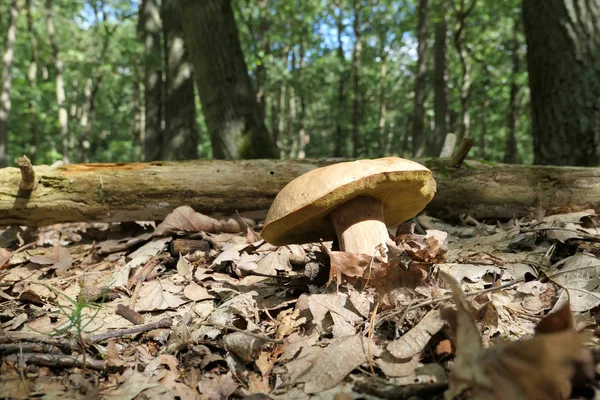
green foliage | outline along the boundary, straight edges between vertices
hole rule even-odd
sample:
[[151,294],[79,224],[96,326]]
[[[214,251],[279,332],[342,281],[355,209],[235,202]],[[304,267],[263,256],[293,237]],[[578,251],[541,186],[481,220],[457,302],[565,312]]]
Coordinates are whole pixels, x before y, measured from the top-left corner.
[[[355,39],[352,27],[354,13],[351,0],[330,1],[306,0],[301,2],[268,0],[247,1],[233,0],[242,45],[249,72],[257,87],[262,79],[265,96],[265,118],[269,130],[275,134],[282,119],[283,127],[278,140],[285,157],[294,157],[302,121],[310,139],[305,149],[308,157],[329,157],[333,154],[338,126],[342,130],[344,155],[351,155],[352,103],[352,50]],[[135,116],[143,97],[143,46],[138,37],[137,3],[129,0],[53,0],[57,41],[62,60],[71,138],[71,160],[76,161],[137,161],[141,159],[140,140],[136,133]],[[361,0],[360,26],[362,39],[359,94],[360,110],[361,157],[376,157],[380,152],[380,105],[383,97],[387,111],[384,133],[389,140],[389,153],[409,156],[416,56],[416,1]],[[520,3],[516,0],[503,2],[479,2],[469,16],[463,36],[472,64],[472,81],[470,97],[471,131],[476,140],[472,155],[491,161],[502,161],[507,133],[512,62],[510,44],[515,31],[514,21],[520,19]],[[32,13],[38,44],[37,88],[30,87],[27,77],[32,51],[26,16],[25,2],[21,1],[13,69],[12,109],[9,122],[9,160],[26,153],[31,156],[32,128],[30,105],[36,113],[37,144],[36,163],[51,163],[61,158],[54,64],[48,35],[45,1],[34,0]],[[532,162],[524,37],[519,26],[517,34],[521,47],[519,52],[521,67],[517,76],[519,116],[519,156],[521,162]],[[457,53],[451,41],[456,19],[451,6],[447,14],[448,22],[449,108],[454,120],[460,109],[459,87],[462,78]],[[433,26],[441,17],[442,1],[429,0],[428,74],[425,125],[428,136],[433,134]],[[210,141],[200,111],[197,116],[201,134],[199,149],[201,157],[211,157]],[[94,96],[94,107],[85,124],[82,118],[86,102],[86,84],[96,85],[100,81],[100,86]],[[6,32],[6,6],[0,6],[0,32]],[[338,53],[338,22],[342,23],[341,37],[343,60]],[[381,66],[385,57],[387,79],[381,83]],[[301,122],[301,96],[306,107],[306,115]],[[105,57],[101,56],[106,37],[110,36]],[[343,99],[339,99],[340,79],[344,81]],[[290,101],[295,105],[295,119],[290,114]],[[488,146],[483,154],[478,146],[486,142]],[[485,127],[485,141],[479,139]],[[301,66],[301,50],[306,58]]]

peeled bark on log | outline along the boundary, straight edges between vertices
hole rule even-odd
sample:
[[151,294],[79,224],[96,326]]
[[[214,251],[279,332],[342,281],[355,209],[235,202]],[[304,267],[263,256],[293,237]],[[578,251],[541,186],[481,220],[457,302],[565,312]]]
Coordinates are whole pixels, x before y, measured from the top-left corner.
[[[75,164],[54,168],[47,166],[34,167],[38,183],[28,198],[18,196],[20,176],[18,168],[0,169],[0,225],[20,225],[39,226],[62,222],[93,221],[110,222],[160,220],[178,206],[189,205],[197,211],[211,215],[267,209],[281,188],[294,178],[314,168],[342,161],[330,159],[326,160],[260,160],[226,161],[222,160],[117,164]],[[492,165],[471,161],[466,162],[460,169],[446,168],[439,159],[417,160],[432,169],[438,185],[437,195],[426,209],[427,214],[448,219],[467,214],[479,219],[522,217],[538,205],[550,211],[589,208],[600,209],[600,168],[507,165]]]

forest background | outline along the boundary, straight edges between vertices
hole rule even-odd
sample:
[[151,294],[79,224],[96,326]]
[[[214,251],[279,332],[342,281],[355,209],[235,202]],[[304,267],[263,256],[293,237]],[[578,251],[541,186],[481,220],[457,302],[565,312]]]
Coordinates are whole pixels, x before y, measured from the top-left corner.
[[598,166],[600,157],[600,76],[596,60],[600,9],[590,0],[404,0],[306,0],[302,2],[269,0],[137,0],[1,0],[0,11],[1,52],[3,56],[0,110],[0,166],[12,165],[14,158],[26,154],[35,163],[123,162],[207,158],[261,158],[376,157],[390,155],[413,157],[438,155],[447,132],[475,140],[471,156],[493,162]]

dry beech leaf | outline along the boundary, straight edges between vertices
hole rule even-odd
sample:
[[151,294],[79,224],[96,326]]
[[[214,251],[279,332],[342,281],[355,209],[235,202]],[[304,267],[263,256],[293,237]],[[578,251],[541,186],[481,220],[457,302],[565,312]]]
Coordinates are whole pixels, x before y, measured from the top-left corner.
[[574,373],[574,367],[583,347],[583,343],[589,338],[585,335],[571,331],[565,331],[557,333],[537,335],[531,339],[509,343],[488,349],[481,361],[482,366],[490,378],[495,389],[496,399],[508,398],[518,400],[557,400],[568,399],[571,391],[570,380]]
[[369,340],[361,335],[345,336],[337,340],[324,350],[314,363],[312,368],[305,374],[300,377],[299,382],[305,382],[304,390],[306,394],[318,393],[334,387],[353,370],[362,364],[368,361],[369,355],[372,357],[378,356],[381,352],[372,340],[369,347]]
[[[583,344],[590,336],[569,330],[555,333],[539,334],[528,340],[504,343],[484,350],[479,335],[470,306],[458,284],[453,278],[444,272],[439,272],[451,288],[457,308],[455,321],[453,325],[456,345],[456,357],[449,388],[445,394],[445,399],[456,399],[467,390],[472,390],[472,398],[496,400],[508,399],[519,400],[563,400],[569,397],[571,389],[570,380],[574,372],[575,363],[581,355]],[[569,327],[569,323],[562,321],[551,321],[549,330]],[[569,319],[569,314],[563,311],[551,318],[561,320]]]
[[4,264],[5,264],[11,259],[13,252],[9,250],[4,248],[0,248],[0,270]]
[[197,386],[202,395],[202,400],[217,400],[228,399],[237,389],[239,385],[232,377],[230,373],[224,375],[216,376],[212,378],[206,378],[199,381]]
[[600,260],[591,254],[582,253],[578,253],[559,262],[552,266],[547,273],[550,279],[564,288],[557,303],[560,306],[568,301],[573,312],[584,312],[600,305]]
[[66,248],[57,245],[51,250],[44,255],[40,255],[31,257],[30,261],[34,263],[44,265],[48,265],[56,269],[58,274],[67,271],[72,265],[73,259],[69,252]]
[[201,231],[210,232],[216,232],[215,225],[218,222],[215,219],[196,212],[190,206],[182,206],[177,208],[167,215],[162,223],[159,224],[155,231],[159,235],[164,235],[181,232],[197,232]]
[[210,299],[214,299],[216,297],[208,293],[208,290],[204,287],[192,282],[185,287],[183,292],[185,297],[193,301],[198,301]]
[[136,311],[153,311],[170,309],[174,309],[189,301],[181,296],[174,294],[166,288],[169,285],[158,280],[149,282],[145,282],[140,291],[140,295],[136,305]]
[[424,318],[415,326],[400,338],[389,343],[386,349],[395,357],[399,359],[405,359],[410,358],[420,353],[422,349],[426,346],[432,336],[436,334],[444,325],[444,320],[442,320],[439,310],[432,310],[426,314]]
[[440,270],[440,275],[451,288],[456,308],[455,320],[450,323],[453,330],[456,349],[456,356],[453,367],[449,388],[444,395],[446,399],[455,399],[471,387],[473,390],[473,398],[482,399],[493,399],[490,395],[491,381],[481,368],[479,359],[484,351],[481,337],[473,316],[471,305],[467,301],[457,281],[452,276]]

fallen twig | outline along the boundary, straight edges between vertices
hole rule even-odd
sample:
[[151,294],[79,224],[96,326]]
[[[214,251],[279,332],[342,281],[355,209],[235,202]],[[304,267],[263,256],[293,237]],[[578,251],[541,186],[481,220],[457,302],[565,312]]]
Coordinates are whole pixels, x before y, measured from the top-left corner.
[[84,340],[91,342],[99,342],[110,339],[120,337],[131,334],[150,331],[155,329],[166,328],[170,328],[172,325],[172,320],[169,318],[164,318],[160,320],[141,325],[139,325],[129,328],[110,331],[102,333],[87,335],[89,336],[84,336]]
[[72,356],[67,355],[47,354],[24,353],[20,354],[12,354],[4,357],[4,361],[13,362],[25,362],[52,367],[74,367],[87,368],[100,371],[105,369],[106,364],[104,360],[86,359],[84,360],[84,355]]

